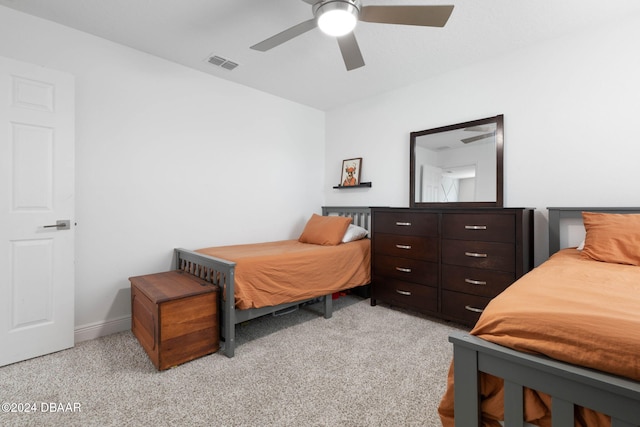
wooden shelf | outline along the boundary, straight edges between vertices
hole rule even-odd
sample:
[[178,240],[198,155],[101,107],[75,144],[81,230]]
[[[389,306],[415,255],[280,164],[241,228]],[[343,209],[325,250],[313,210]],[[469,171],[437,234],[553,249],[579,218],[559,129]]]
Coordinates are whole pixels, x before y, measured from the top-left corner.
[[351,186],[344,186],[340,185],[332,187],[335,189],[339,189],[356,188],[371,187],[373,183],[369,182],[361,182],[360,184]]

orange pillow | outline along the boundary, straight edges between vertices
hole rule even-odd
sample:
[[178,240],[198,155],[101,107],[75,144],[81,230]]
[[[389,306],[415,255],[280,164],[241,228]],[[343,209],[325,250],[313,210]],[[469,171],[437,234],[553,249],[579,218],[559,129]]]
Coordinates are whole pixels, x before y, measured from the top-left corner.
[[586,231],[585,244],[581,254],[582,258],[606,262],[640,266],[640,214],[615,214],[582,212],[583,220]]
[[304,243],[309,243],[321,245],[338,245],[342,240],[348,227],[352,220],[350,217],[334,216],[321,216],[314,213],[307,223],[303,231],[298,240]]

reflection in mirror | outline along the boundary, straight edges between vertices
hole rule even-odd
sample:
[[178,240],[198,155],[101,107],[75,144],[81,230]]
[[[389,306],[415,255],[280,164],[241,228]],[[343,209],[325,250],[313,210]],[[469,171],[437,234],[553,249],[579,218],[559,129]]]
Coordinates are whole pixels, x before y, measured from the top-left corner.
[[411,133],[411,168],[410,197],[411,207],[451,204],[469,206],[502,206],[502,152],[503,148],[502,115],[494,117]]

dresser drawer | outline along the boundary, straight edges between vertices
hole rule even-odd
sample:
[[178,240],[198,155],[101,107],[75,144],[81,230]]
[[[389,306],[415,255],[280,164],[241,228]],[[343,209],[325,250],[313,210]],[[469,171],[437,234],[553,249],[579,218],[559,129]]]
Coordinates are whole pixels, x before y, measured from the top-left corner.
[[375,233],[382,233],[402,235],[425,236],[438,236],[438,215],[429,213],[405,212],[375,212],[373,219]]
[[407,258],[395,257],[384,255],[374,254],[373,261],[373,271],[375,275],[398,279],[400,280],[424,284],[426,285],[437,286],[438,280],[438,264],[434,262],[423,261]]
[[448,239],[455,239],[481,241],[506,242],[515,242],[515,216],[506,214],[461,214],[449,214],[443,215],[442,224],[442,237]]
[[511,272],[498,271],[494,270],[448,265],[442,265],[442,288],[455,291],[492,298],[496,296],[514,282],[515,278],[515,274]]
[[515,272],[515,247],[513,244],[505,243],[474,241],[453,240],[443,239],[442,244],[442,264],[457,265],[476,268],[492,269],[509,272]]
[[489,298],[450,291],[444,290],[442,292],[442,312],[447,314],[447,316],[452,317],[466,324],[473,325],[478,321],[483,309],[487,306],[491,299]]
[[436,262],[438,261],[438,239],[433,237],[410,236],[389,234],[377,233],[374,239],[374,246],[373,251],[376,253],[407,258],[418,259]]
[[385,279],[374,276],[372,291],[372,298],[381,300],[389,304],[401,306],[414,309],[422,312],[426,311],[433,312],[437,312],[437,288],[399,280]]

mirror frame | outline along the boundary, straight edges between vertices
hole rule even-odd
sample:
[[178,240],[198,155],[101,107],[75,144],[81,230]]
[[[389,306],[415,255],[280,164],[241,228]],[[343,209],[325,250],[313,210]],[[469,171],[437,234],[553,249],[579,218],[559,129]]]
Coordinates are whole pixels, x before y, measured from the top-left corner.
[[[410,208],[437,208],[458,207],[462,208],[485,207],[503,207],[503,153],[504,149],[503,120],[503,115],[502,115],[435,128],[410,133]],[[416,184],[415,165],[415,154],[416,138],[427,135],[444,132],[469,127],[481,125],[491,123],[496,125],[495,147],[496,155],[496,201],[465,202],[416,202],[415,193]]]

